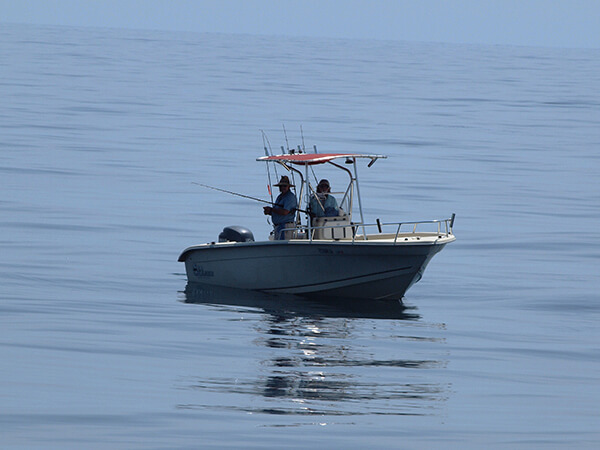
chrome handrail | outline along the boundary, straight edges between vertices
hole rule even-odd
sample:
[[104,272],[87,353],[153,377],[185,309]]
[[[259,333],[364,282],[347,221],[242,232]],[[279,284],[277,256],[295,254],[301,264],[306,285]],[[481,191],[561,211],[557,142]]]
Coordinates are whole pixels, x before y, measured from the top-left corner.
[[[412,225],[412,231],[404,233],[407,234],[417,234],[419,225],[421,228],[427,224],[437,224],[437,235],[447,237],[453,234],[453,228],[455,213],[450,218],[437,220],[414,221],[402,222],[393,222],[383,223],[378,221],[375,223],[366,224],[358,222],[353,222],[344,224],[328,225],[318,227],[310,226],[310,236],[307,225],[302,225],[295,227],[294,234],[298,239],[298,235],[303,232],[306,233],[306,238],[313,242],[315,230],[324,229],[330,230],[337,229],[352,228],[352,242],[354,243],[358,237],[357,230],[362,227],[365,233],[359,238],[367,240],[366,229],[377,228],[379,234],[394,234],[394,243],[397,243],[398,238],[401,233],[403,226],[408,226]],[[396,226],[396,233],[383,233],[380,229],[387,226]],[[421,231],[421,233],[435,233],[431,231]],[[442,223],[444,226],[445,232],[442,232]]]

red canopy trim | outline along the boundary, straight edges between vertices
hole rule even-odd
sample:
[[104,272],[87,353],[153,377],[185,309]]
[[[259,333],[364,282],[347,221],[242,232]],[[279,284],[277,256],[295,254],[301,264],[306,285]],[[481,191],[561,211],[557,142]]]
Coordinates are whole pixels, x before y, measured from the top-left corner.
[[257,161],[276,162],[281,162],[305,165],[322,164],[337,159],[344,159],[348,158],[352,159],[359,158],[367,158],[373,160],[380,158],[388,158],[383,155],[369,155],[361,154],[339,153],[300,153],[298,154],[285,154],[281,155],[265,156],[257,158]]

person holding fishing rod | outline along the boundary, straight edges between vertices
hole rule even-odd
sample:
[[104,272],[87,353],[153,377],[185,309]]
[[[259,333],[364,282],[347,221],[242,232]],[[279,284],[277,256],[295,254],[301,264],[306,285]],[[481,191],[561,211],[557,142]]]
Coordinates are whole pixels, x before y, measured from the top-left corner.
[[295,217],[295,212],[297,208],[297,197],[291,192],[290,187],[295,187],[290,182],[288,176],[282,176],[279,182],[273,186],[279,187],[280,193],[272,206],[267,206],[263,207],[263,214],[271,216],[274,228],[274,238],[277,240],[282,240],[286,239],[285,232],[286,228],[294,227]]
[[275,202],[269,201],[243,194],[196,182],[192,182],[192,184],[204,187],[209,189],[268,204],[269,206],[264,207],[264,215],[271,215],[274,228],[274,238],[277,240],[286,240],[285,228],[295,228],[295,211],[306,213],[308,212],[298,208],[296,197],[289,187],[296,187],[291,184],[287,176],[282,176],[279,183],[273,185],[279,187],[280,193]]

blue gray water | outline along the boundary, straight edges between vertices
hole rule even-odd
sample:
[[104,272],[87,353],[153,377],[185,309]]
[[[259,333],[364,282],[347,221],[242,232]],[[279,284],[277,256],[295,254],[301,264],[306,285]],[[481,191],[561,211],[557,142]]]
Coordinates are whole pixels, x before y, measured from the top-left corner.
[[[594,233],[600,220],[600,50],[526,48],[64,28],[0,24],[0,437],[3,448],[434,448],[596,448],[600,443],[600,329],[600,244]],[[270,231],[258,203],[198,188],[196,181],[266,199],[266,170],[255,158],[263,154],[260,130],[265,130],[274,148],[285,143],[281,124],[286,125],[291,146],[301,144],[300,125],[307,146],[317,145],[321,151],[377,152],[390,157],[360,171],[366,220],[419,220],[448,217],[455,211],[457,240],[432,260],[423,279],[406,294],[404,310],[393,304],[340,305],[247,293],[198,290],[185,293],[186,277],[178,253],[189,245],[215,240],[223,226],[237,224],[250,228],[258,239]]]

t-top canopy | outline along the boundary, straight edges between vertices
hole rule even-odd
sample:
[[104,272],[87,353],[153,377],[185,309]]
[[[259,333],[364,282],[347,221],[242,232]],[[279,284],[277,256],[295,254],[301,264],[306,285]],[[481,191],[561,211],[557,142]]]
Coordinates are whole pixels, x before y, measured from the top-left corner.
[[364,158],[371,159],[373,163],[376,159],[383,158],[387,158],[387,156],[381,155],[354,154],[346,153],[296,153],[294,154],[285,154],[281,155],[265,156],[257,158],[257,161],[276,162],[290,163],[302,165],[310,165],[326,163],[336,159],[345,159]]

